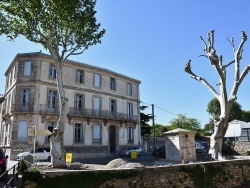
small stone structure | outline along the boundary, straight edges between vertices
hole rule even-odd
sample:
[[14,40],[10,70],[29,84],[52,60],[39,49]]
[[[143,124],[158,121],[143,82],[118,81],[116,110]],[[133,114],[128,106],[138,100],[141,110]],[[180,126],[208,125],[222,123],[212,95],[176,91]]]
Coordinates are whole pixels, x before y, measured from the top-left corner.
[[191,161],[196,161],[195,141],[195,131],[187,130],[178,128],[173,130],[171,130],[163,133],[165,136],[166,159],[168,161],[174,161],[178,162],[187,163]]

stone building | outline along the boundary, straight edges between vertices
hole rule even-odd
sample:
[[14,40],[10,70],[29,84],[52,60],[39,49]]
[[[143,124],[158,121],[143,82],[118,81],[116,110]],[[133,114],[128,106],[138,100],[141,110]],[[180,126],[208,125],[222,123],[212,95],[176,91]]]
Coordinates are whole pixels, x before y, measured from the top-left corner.
[[[119,153],[120,150],[129,145],[139,145],[140,137],[139,110],[139,89],[140,81],[118,73],[102,68],[73,61],[68,60],[64,63],[63,70],[63,79],[66,95],[69,100],[68,119],[64,135],[64,145],[67,152],[73,153],[73,159],[80,158],[115,155]],[[17,54],[7,70],[5,74],[6,78],[6,84],[5,93],[0,99],[0,145],[11,148],[10,155],[11,159],[15,159],[18,153],[32,149],[33,145],[33,137],[28,135],[28,130],[34,126],[39,129],[52,131],[56,125],[58,120],[59,114],[58,94],[56,82],[56,69],[53,63],[51,56],[39,52],[37,53],[29,53]],[[37,147],[49,147],[49,138],[42,136],[36,136],[36,143]]]

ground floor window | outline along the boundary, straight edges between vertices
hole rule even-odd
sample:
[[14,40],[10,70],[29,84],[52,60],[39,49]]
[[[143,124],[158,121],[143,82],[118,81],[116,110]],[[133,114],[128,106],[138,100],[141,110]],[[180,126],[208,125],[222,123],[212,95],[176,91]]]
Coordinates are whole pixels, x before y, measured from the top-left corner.
[[83,141],[83,125],[80,123],[75,123],[75,131],[74,142],[77,143],[82,143]]
[[101,141],[101,126],[98,124],[94,124],[93,127],[93,143],[100,143]]
[[133,137],[133,128],[132,127],[128,127],[128,143],[133,143],[134,142]]
[[22,120],[18,122],[18,135],[17,139],[19,143],[22,142],[26,142],[27,138],[27,133],[28,121],[24,120]]

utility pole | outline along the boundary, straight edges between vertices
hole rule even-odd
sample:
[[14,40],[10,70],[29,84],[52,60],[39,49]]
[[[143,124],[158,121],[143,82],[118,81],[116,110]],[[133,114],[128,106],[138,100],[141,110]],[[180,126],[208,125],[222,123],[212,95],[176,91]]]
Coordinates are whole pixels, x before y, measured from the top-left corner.
[[154,104],[152,104],[152,117],[153,131],[153,149],[156,150],[156,141],[155,132],[155,128],[154,115]]

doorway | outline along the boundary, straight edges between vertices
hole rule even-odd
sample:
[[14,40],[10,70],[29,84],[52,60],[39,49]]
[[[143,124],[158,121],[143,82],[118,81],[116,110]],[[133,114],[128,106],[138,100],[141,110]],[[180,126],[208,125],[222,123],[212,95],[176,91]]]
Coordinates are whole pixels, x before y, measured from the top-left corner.
[[110,126],[109,136],[110,144],[110,153],[115,153],[116,149],[116,127],[114,126]]

